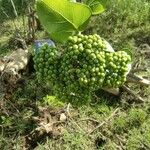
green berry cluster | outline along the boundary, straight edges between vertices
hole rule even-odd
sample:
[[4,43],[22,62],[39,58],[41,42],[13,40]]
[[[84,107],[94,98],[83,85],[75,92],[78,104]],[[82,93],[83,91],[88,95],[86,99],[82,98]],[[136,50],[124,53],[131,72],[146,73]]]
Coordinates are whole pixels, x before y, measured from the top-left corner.
[[126,52],[122,51],[117,51],[119,52],[110,53],[106,52],[105,55],[106,62],[105,75],[105,79],[103,85],[103,87],[107,87],[112,88],[112,87],[116,88],[121,86],[122,85],[123,85],[126,80],[126,76],[129,69],[129,64],[128,66],[129,62],[130,64],[131,58]]
[[69,85],[74,82],[76,82],[78,86],[85,87],[83,88],[88,88],[91,90],[95,90],[101,87],[105,78],[105,53],[106,52],[102,51],[105,47],[102,40],[99,36],[95,35],[85,36],[81,34],[80,35],[72,37],[69,38],[67,45],[68,45],[66,50],[63,54],[63,56],[60,69],[61,75],[61,80],[62,80],[68,85]]
[[75,36],[70,36],[67,43],[66,42],[66,47],[64,51],[63,50],[59,56],[58,54],[58,50],[47,45],[42,46],[39,52],[35,55],[34,59],[35,63],[35,67],[37,74],[38,80],[46,80],[50,81],[53,85],[54,94],[58,97],[62,99],[76,100],[77,99],[81,100],[86,100],[90,99],[91,93],[92,92],[100,88],[106,87],[108,88],[115,87],[120,87],[126,80],[126,75],[128,71],[128,65],[131,60],[130,56],[126,52],[122,51],[114,52],[110,52],[104,40],[100,36],[96,34],[87,36],[88,35],[79,34]]
[[57,73],[58,59],[58,50],[56,48],[52,47],[47,44],[44,44],[36,53],[35,51],[34,60],[34,67],[36,71],[37,77],[38,80],[43,82],[44,81],[48,80],[52,83],[54,83],[57,79],[57,75],[58,71]]

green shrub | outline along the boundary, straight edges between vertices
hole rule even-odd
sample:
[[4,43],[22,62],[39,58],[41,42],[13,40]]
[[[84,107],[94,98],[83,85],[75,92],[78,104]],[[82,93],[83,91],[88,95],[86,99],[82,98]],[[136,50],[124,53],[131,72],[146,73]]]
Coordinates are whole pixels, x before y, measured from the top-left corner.
[[147,114],[144,110],[136,108],[132,108],[129,112],[128,115],[124,113],[122,114],[113,121],[112,130],[116,133],[120,133],[118,134],[122,133],[127,132],[131,129],[141,126],[146,120]]
[[126,149],[129,150],[137,150],[142,148],[142,143],[141,142],[142,136],[138,129],[134,129],[130,131],[129,132],[129,137],[126,143]]
[[147,114],[146,113],[146,112],[141,109],[132,108],[129,112],[128,116],[129,120],[129,125],[132,127],[133,126],[137,127],[141,125],[146,119]]
[[59,108],[64,107],[64,103],[56,98],[55,96],[50,96],[48,95],[42,99],[45,101],[43,102],[49,105],[54,108]]
[[116,133],[122,133],[126,131],[128,127],[127,117],[126,114],[123,114],[119,116],[119,117],[114,120],[113,124],[112,128],[113,126],[113,131]]

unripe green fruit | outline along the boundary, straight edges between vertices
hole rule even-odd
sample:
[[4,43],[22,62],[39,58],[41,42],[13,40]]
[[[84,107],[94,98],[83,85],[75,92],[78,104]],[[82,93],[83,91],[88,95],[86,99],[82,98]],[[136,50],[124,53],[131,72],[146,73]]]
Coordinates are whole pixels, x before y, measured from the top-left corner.
[[90,49],[92,48],[92,45],[91,44],[87,44],[86,47]]
[[80,34],[76,36],[70,36],[66,45],[66,49],[64,49],[58,53],[58,50],[47,45],[42,47],[40,51],[34,56],[34,60],[35,64],[34,67],[37,73],[37,78],[41,81],[48,80],[53,86],[53,90],[56,96],[62,99],[69,99],[74,100],[78,99],[82,100],[86,98],[90,100],[90,95],[92,91],[96,90],[102,87],[119,87],[125,83],[126,79],[126,74],[128,70],[128,64],[131,60],[131,57],[127,53],[122,51],[116,52],[110,52],[106,51],[106,44],[103,39],[102,40],[98,34],[86,36],[86,35]]
[[73,49],[77,50],[78,49],[78,45],[73,45]]

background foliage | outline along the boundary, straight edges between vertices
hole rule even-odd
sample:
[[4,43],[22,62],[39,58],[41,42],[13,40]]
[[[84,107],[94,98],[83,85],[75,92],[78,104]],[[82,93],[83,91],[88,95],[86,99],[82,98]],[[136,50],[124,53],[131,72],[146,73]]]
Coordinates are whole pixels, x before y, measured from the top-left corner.
[[[0,15],[1,23],[4,19],[5,21],[9,16],[9,18],[13,18],[16,17],[14,11],[11,1],[11,0],[0,0]],[[16,10],[18,14],[18,15],[22,15],[26,13],[27,11],[27,7],[29,4],[34,2],[36,0],[12,0],[13,3],[14,3]]]
[[119,48],[123,47],[134,46],[134,44],[137,44],[138,46],[142,43],[147,42],[149,45],[150,41],[149,37],[150,35],[150,6],[149,1],[145,0],[137,0],[139,1],[133,0],[121,0],[123,1],[117,0],[107,0],[105,4],[106,10],[103,14],[94,18],[93,18],[90,28],[91,26],[90,31],[93,32],[99,33],[102,37],[106,38],[109,42],[113,44],[113,47]]

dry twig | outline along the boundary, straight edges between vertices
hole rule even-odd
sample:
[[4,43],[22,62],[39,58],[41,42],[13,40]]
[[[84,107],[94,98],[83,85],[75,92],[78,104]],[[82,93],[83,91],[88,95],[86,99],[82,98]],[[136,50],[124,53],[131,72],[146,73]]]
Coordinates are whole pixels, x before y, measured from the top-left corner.
[[122,85],[123,90],[124,90],[128,93],[134,97],[140,102],[146,102],[139,96],[135,94],[137,93],[134,93],[131,89],[124,85],[123,87]]
[[99,121],[95,119],[91,118],[84,118],[78,121],[93,121],[91,122],[99,123]]
[[127,75],[127,82],[130,82],[139,84],[149,86],[150,85],[150,81],[141,77],[138,76],[130,73],[130,74]]
[[71,104],[70,103],[67,105],[67,109],[66,110],[68,118],[72,124],[73,124],[77,127],[78,127],[79,130],[85,133],[87,132],[83,130],[78,124],[71,116],[70,112],[70,108]]
[[87,134],[89,135],[92,134],[92,133],[101,127],[105,124],[116,115],[116,113],[121,109],[117,108],[110,116],[101,123],[95,128]]
[[119,93],[119,88],[113,88],[111,89],[103,88],[103,90],[110,93],[114,95],[119,95],[120,91]]

